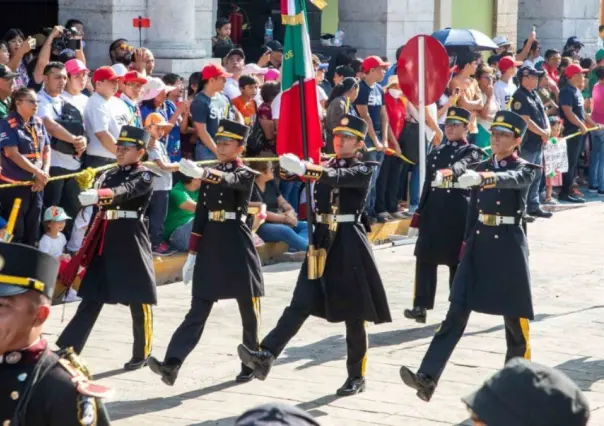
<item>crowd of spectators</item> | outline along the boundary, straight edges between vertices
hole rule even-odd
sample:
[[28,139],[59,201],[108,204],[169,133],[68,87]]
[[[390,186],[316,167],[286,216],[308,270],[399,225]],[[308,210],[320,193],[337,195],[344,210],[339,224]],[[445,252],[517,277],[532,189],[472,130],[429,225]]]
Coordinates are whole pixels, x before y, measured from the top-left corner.
[[[90,72],[84,52],[84,23],[74,20],[33,36],[26,36],[18,29],[10,29],[0,43],[0,112],[1,184],[33,180],[33,185],[0,189],[1,216],[7,220],[16,197],[22,200],[13,240],[39,246],[41,236],[61,242],[63,255],[76,252],[80,246],[90,218],[90,210],[82,210],[78,200],[79,183],[72,175],[87,168],[105,166],[115,162],[115,145],[123,124],[145,128],[151,135],[147,158],[156,174],[153,197],[147,213],[153,252],[158,256],[186,250],[201,182],[178,174],[179,159],[216,160],[215,137],[221,118],[235,119],[251,127],[246,157],[275,157],[279,122],[283,47],[277,39],[269,42],[257,63],[248,62],[245,52],[230,41],[228,20],[217,20],[212,55],[220,59],[187,77],[170,73],[157,78],[153,53],[145,48],[135,48],[124,38],[109,44],[107,65]],[[581,58],[582,43],[572,36],[562,52],[550,48],[542,57],[537,36],[531,32],[522,49],[515,53],[505,37],[494,38],[499,47],[485,62],[483,55],[469,51],[458,52],[448,87],[437,103],[426,106],[425,140],[428,149],[441,143],[447,109],[455,104],[472,112],[466,140],[488,150],[490,124],[499,109],[517,109],[529,123],[529,132],[520,155],[533,162],[543,163],[543,146],[553,136],[582,132],[580,136],[568,140],[569,171],[562,175],[545,177],[536,183],[530,195],[529,210],[540,213],[540,204],[556,203],[556,195],[570,202],[583,201],[578,184],[588,183],[588,190],[604,196],[604,129],[591,132],[588,145],[585,135],[587,128],[604,123],[604,49],[599,49],[594,58]],[[378,56],[359,58],[343,53],[332,59],[317,53],[312,57],[317,87],[317,103],[323,126],[325,154],[333,153],[331,133],[345,113],[363,117],[369,125],[364,158],[380,164],[374,173],[365,212],[372,224],[410,216],[419,204],[419,168],[400,159],[406,144],[416,144],[419,137],[419,109],[405,98],[396,75],[397,66]],[[308,245],[308,227],[301,204],[303,181],[280,177],[270,162],[250,163],[259,172],[252,201],[266,206],[266,219],[254,225],[257,243],[285,241],[293,257],[302,259]],[[516,107],[524,91],[543,101],[546,120],[539,120]],[[65,222],[47,229],[50,213],[54,222]]]

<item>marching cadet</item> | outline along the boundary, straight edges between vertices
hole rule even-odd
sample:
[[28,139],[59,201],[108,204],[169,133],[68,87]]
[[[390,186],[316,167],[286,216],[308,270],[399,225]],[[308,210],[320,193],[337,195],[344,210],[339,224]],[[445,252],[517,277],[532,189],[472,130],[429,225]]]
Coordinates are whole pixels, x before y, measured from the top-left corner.
[[353,395],[366,390],[365,374],[368,348],[365,324],[367,320],[376,323],[392,322],[384,289],[364,227],[360,222],[367,196],[373,171],[372,165],[358,160],[357,153],[363,146],[368,127],[365,121],[352,115],[345,115],[334,129],[334,146],[337,156],[322,167],[298,159],[295,155],[285,154],[280,157],[280,166],[288,171],[316,182],[314,191],[316,226],[307,258],[301,269],[290,305],[286,308],[276,327],[262,341],[260,350],[244,345],[239,345],[238,352],[243,363],[253,369],[258,379],[265,380],[273,363],[310,315],[321,317],[330,322],[346,322],[347,362],[348,377],[343,386],[336,393],[341,396]]
[[507,346],[506,361],[514,357],[530,358],[529,326],[527,321],[533,318],[533,313],[528,260],[528,250],[523,217],[526,211],[527,194],[530,185],[540,171],[540,167],[518,157],[514,151],[521,142],[527,126],[522,117],[510,111],[501,111],[496,114],[491,130],[491,144],[493,155],[489,160],[478,163],[475,170],[468,170],[457,179],[461,188],[472,188],[464,245],[462,249],[461,261],[452,286],[449,311],[433,339],[417,373],[403,366],[400,370],[401,378],[406,385],[416,390],[418,398],[429,402],[447,362],[464,331],[471,311],[504,316]]
[[101,399],[109,395],[109,389],[92,382],[89,373],[77,356],[69,351],[61,351],[57,354],[49,350],[47,341],[42,337],[42,328],[51,311],[51,298],[53,294],[59,265],[53,257],[28,246],[1,242],[0,249],[0,368],[0,424],[6,426],[45,426],[110,425],[110,420]]
[[[467,142],[466,135],[471,113],[463,108],[452,107],[448,110],[445,127],[446,142],[433,149],[426,159],[427,166],[426,177],[421,199],[417,210],[413,216],[407,236],[419,236],[415,247],[416,269],[413,309],[405,309],[404,316],[419,323],[426,323],[427,311],[433,309],[436,291],[438,265],[447,265],[449,269],[449,286],[451,287],[459,260],[459,254],[463,241],[470,191],[459,186],[457,178],[463,174],[469,164],[478,162],[484,153],[481,149]],[[431,181],[437,179],[443,181],[442,185],[431,187]]]
[[118,304],[129,305],[133,322],[133,358],[123,366],[127,370],[135,370],[145,366],[150,355],[152,344],[153,322],[151,305],[157,304],[155,276],[149,236],[144,220],[146,210],[151,199],[154,173],[141,164],[141,160],[146,151],[149,135],[145,130],[123,125],[117,142],[116,153],[118,167],[109,170],[100,176],[96,189],[85,190],[78,196],[82,206],[95,205],[94,213],[89,231],[82,247],[66,269],[76,271],[81,265],[87,268],[77,296],[82,298],[76,313],[57,341],[57,345],[62,348],[72,347],[77,354],[81,352],[104,304]]
[[[183,281],[187,284],[193,281],[191,308],[171,339],[163,363],[151,356],[149,363],[151,370],[162,377],[162,381],[170,386],[175,383],[180,367],[199,341],[214,303],[219,300],[237,299],[243,327],[243,341],[248,347],[257,348],[259,339],[260,297],[265,294],[260,260],[252,239],[251,232],[246,223],[249,202],[257,173],[244,165],[240,157],[244,150],[250,127],[223,118],[219,123],[216,135],[218,165],[214,168],[202,168],[187,160],[181,160],[181,173],[203,181],[197,206],[189,246],[189,254],[183,269]],[[235,377],[238,383],[250,382],[254,377],[252,369],[242,365],[241,372]]]

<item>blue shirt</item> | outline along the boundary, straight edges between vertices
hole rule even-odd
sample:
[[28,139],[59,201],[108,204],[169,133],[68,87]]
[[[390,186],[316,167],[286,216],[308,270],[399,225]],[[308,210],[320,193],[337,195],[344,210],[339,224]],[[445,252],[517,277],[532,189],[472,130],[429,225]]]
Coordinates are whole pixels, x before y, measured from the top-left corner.
[[564,135],[568,135],[578,131],[578,127],[573,124],[567,119],[562,106],[571,106],[573,113],[583,122],[585,119],[584,98],[580,90],[570,84],[566,84],[561,90],[559,95],[560,105],[559,116],[564,122]]
[[[374,83],[371,87],[364,81],[361,81],[359,87],[359,94],[354,104],[355,106],[362,105],[367,106],[369,115],[371,119],[376,134],[379,138],[381,134],[381,110],[384,105],[384,93],[382,88],[378,83]],[[373,147],[373,142],[368,133],[365,143],[369,147]]]
[[[182,157],[180,135],[180,127],[177,123],[171,130],[167,137],[161,140],[166,146],[166,150],[171,162],[178,162]],[[177,108],[175,104],[170,100],[166,100],[163,104],[156,108],[151,108],[144,103],[141,107],[142,120],[145,121],[147,116],[152,112],[156,112],[162,115],[166,121],[170,120],[174,114]]]
[[386,86],[390,77],[397,74],[397,62],[393,63],[387,71],[384,78],[381,83],[382,86]]
[[[44,148],[51,142],[41,119],[35,116],[30,119],[26,124],[18,113],[14,112],[8,115],[6,119],[0,121],[0,148],[3,154],[6,147],[18,147],[18,151],[37,167],[42,168],[43,162],[43,154]],[[24,181],[33,179],[33,175],[21,168],[9,158],[3,155],[2,161],[2,176],[13,180]]]
[[204,92],[200,92],[195,97],[191,105],[191,112],[192,120],[197,123],[204,123],[210,136],[214,139],[218,128],[220,120],[224,118],[232,119],[232,107],[229,99],[223,93],[217,93],[211,98],[207,96]]

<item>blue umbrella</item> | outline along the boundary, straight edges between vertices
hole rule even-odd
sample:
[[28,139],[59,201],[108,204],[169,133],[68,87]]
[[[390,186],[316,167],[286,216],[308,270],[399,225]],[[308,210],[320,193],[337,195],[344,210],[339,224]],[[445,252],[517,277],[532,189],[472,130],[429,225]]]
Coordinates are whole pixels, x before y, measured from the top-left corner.
[[446,48],[467,47],[474,51],[498,49],[498,46],[489,37],[480,31],[469,29],[457,29],[447,28],[433,33],[432,36],[441,42]]

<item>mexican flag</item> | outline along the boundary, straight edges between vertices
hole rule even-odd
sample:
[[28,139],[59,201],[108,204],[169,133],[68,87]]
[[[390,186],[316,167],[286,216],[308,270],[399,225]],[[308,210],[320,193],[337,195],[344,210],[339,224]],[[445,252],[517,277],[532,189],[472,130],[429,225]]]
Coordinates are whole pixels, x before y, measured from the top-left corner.
[[[323,145],[318,107],[316,86],[306,14],[305,0],[281,0],[282,21],[285,26],[285,34],[282,73],[282,91],[280,107],[279,124],[277,135],[277,155],[292,153],[303,159],[302,115],[306,116],[306,130],[309,158],[313,160],[315,164],[319,164],[320,158],[320,151]],[[304,105],[301,104],[301,89],[300,82],[303,78],[304,100]],[[320,0],[314,0],[313,3],[319,7],[324,6],[324,2]]]

